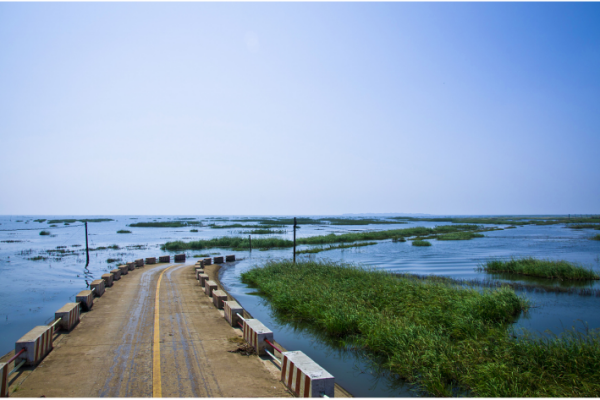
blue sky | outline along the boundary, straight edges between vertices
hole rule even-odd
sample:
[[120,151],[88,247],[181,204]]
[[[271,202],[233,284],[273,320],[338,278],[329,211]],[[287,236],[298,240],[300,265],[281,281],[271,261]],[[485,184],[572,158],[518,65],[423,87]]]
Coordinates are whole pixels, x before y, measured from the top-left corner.
[[0,186],[0,214],[326,214],[388,212],[446,214],[540,214],[600,212],[600,3],[0,3]]

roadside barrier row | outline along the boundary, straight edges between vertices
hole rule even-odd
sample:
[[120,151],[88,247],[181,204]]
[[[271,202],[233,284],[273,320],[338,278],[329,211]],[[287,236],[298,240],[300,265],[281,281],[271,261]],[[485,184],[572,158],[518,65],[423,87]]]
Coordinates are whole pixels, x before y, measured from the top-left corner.
[[[123,276],[137,268],[144,267],[144,259],[138,259],[120,266],[90,283],[90,289],[82,291],[76,295],[76,301],[68,303],[55,312],[55,320],[49,325],[37,326],[22,337],[15,344],[15,355],[6,362],[0,364],[0,397],[9,397],[8,384],[9,377],[16,372],[23,366],[37,366],[53,348],[54,331],[64,331],[69,332],[79,323],[82,311],[91,311],[95,297],[100,297],[105,293],[106,287],[110,287]],[[175,262],[185,261],[185,254],[175,255]],[[160,262],[170,263],[170,256],[159,256]],[[156,257],[148,257],[145,264],[156,264]],[[8,370],[9,364],[14,361],[16,365],[12,370]]]
[[[211,264],[211,259],[204,259],[196,263],[194,271],[197,280],[207,296],[211,297],[216,308],[224,310],[224,317],[231,327],[239,326],[242,330],[244,340],[251,345],[259,356],[268,354],[281,369],[281,382],[298,397],[334,397],[335,379],[332,375],[320,366],[301,351],[283,351],[274,344],[274,333],[257,319],[243,318],[243,308],[235,301],[227,299],[227,294],[218,288],[217,284],[213,281],[209,280],[209,276],[204,273],[203,267]],[[215,257],[215,263],[223,263],[223,257]],[[235,261],[234,255],[225,257],[228,262],[231,256]],[[276,357],[276,353],[280,354],[282,358]]]

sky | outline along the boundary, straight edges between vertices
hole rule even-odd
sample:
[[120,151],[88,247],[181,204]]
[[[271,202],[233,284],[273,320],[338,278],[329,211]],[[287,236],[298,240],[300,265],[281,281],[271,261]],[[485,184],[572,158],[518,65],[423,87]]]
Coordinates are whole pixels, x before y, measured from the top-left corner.
[[63,215],[167,214],[172,215],[307,215],[355,213],[499,214],[600,214],[600,3],[108,3],[0,3],[0,214]]

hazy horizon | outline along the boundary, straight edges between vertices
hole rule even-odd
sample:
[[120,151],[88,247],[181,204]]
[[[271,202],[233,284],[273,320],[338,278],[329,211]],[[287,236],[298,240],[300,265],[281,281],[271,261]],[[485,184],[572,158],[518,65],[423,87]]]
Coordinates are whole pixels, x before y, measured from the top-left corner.
[[0,3],[0,138],[2,145],[0,215],[294,215],[336,215],[387,212],[436,215],[558,215],[599,213],[600,76],[600,3]]

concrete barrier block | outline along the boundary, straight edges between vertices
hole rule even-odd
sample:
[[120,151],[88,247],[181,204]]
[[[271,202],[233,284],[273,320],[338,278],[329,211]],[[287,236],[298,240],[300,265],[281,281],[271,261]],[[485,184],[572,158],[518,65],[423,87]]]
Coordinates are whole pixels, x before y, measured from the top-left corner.
[[224,261],[224,257],[222,256],[216,256],[218,257],[214,257],[214,259],[213,259],[215,264],[222,264]]
[[129,268],[127,265],[121,265],[117,267],[121,272],[121,276],[126,275],[128,274]]
[[68,303],[55,312],[55,321],[60,318],[61,320],[56,326],[56,330],[62,330],[69,331],[74,328],[80,319],[80,312],[79,303]]
[[85,311],[90,311],[93,305],[93,294],[92,290],[82,290],[76,297],[76,302],[80,303],[82,308]]
[[307,356],[302,351],[292,351],[282,353],[282,358],[281,380],[287,387],[299,397],[321,397],[325,395],[329,397],[334,397],[334,390],[335,380],[333,376]]
[[113,283],[113,275],[110,273],[106,273],[108,274],[104,274],[100,277],[105,281],[105,286],[107,287],[111,287]]
[[145,264],[150,264],[148,265],[155,264],[156,264],[156,258],[154,257],[150,257],[145,259]]
[[224,301],[224,312],[226,321],[233,327],[237,327],[239,322],[243,322],[237,314],[243,315],[243,308],[235,301]]
[[53,338],[55,327],[53,326],[37,326],[22,337],[15,343],[15,353],[17,353],[23,349],[26,349],[26,352],[20,355],[15,361],[15,365],[25,360],[25,366],[35,366],[53,349]]
[[126,264],[128,268],[129,271],[133,271],[135,269],[136,265],[136,263],[134,262],[127,262]]
[[204,286],[204,290],[207,296],[211,297],[212,295],[213,290],[217,290],[218,288],[218,286],[215,281],[209,280],[205,282]]
[[244,328],[243,329],[244,339],[256,350],[257,354],[262,355],[266,354],[265,349],[267,345],[264,339],[273,340],[273,332],[265,326],[259,321],[255,319],[246,319],[243,323]]
[[159,258],[159,262],[162,263],[170,263],[170,256],[160,256]]
[[139,268],[144,266],[144,260],[142,259],[136,259],[135,262],[136,267],[138,267]]
[[197,281],[198,280],[200,280],[200,275],[204,274],[204,270],[199,268],[198,267],[195,271]]
[[210,265],[212,265],[212,259],[210,258],[207,258],[203,259],[203,262],[205,266]]
[[235,255],[226,255],[226,262],[231,262],[235,261]]
[[8,397],[8,372],[9,372],[7,363],[0,363],[0,397]]
[[184,254],[178,254],[174,256],[174,262],[185,262],[186,258],[186,255]]
[[117,268],[110,271],[111,274],[113,274],[113,282],[119,280],[120,280],[121,272],[122,271]]
[[224,305],[223,303],[228,300],[227,299],[227,293],[221,290],[213,290],[212,295],[213,303],[217,309],[223,309]]
[[209,280],[209,276],[208,275],[203,273],[198,275],[198,279],[201,287],[204,287],[206,282]]
[[99,297],[103,295],[105,291],[105,285],[104,280],[100,279],[96,280],[95,280],[90,283],[90,290],[93,290],[96,297]]

